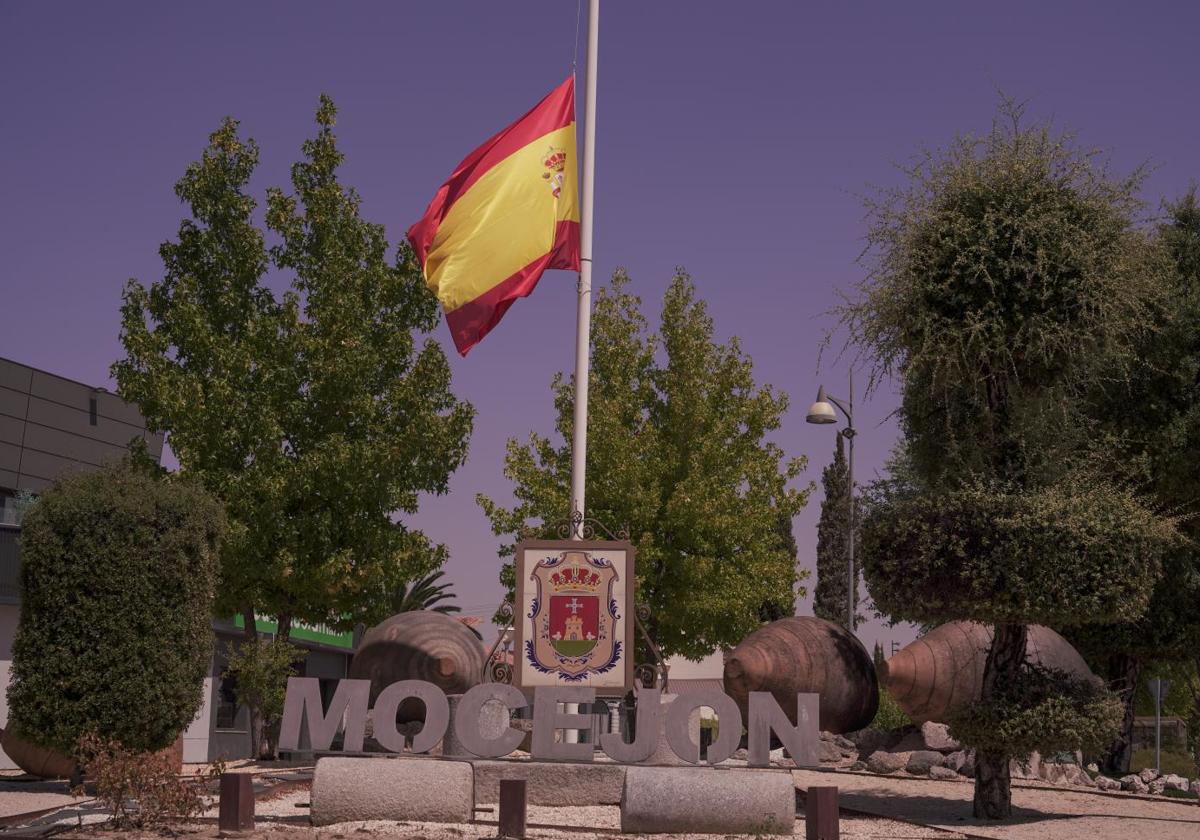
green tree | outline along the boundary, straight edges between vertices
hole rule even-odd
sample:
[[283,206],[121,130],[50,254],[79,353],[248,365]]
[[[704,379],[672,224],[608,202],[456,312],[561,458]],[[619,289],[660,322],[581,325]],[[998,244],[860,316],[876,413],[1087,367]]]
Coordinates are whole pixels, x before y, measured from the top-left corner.
[[225,524],[221,505],[199,487],[188,482],[163,480],[134,469],[128,461],[59,481],[44,492],[24,516],[21,535],[21,609],[13,647],[12,681],[9,687],[10,724],[23,738],[71,755],[84,735],[94,734],[136,750],[153,751],[170,745],[193,719],[201,704],[203,683],[212,655],[211,611],[217,568],[217,548]]
[[[450,392],[450,369],[439,343],[423,335],[436,327],[439,313],[405,244],[390,263],[384,228],[361,218],[359,195],[339,182],[340,154],[333,131],[336,113],[332,101],[323,96],[317,114],[318,136],[303,143],[304,158],[291,168],[293,193],[269,189],[265,221],[280,243],[267,250],[247,187],[259,157],[255,142],[240,140],[234,120],[226,120],[176,186],[176,194],[192,209],[174,241],[161,246],[165,276],[147,288],[132,279],[125,289],[121,336],[126,356],[112,367],[123,396],[138,404],[151,427],[166,434],[183,472],[198,479],[225,503],[232,529],[222,552],[217,612],[242,615],[248,643],[255,643],[255,615],[275,617],[283,641],[296,620],[344,628],[373,623],[388,615],[388,592],[442,564],[446,550],[391,517],[416,512],[420,493],[446,493],[449,475],[464,461],[474,411]],[[279,298],[263,282],[271,266],[292,280]]]
[[[1166,555],[1163,573],[1144,615],[1132,623],[1091,625],[1069,630],[1068,635],[1107,676],[1126,701],[1122,732],[1101,758],[1108,773],[1128,773],[1133,745],[1134,701],[1147,665],[1192,659],[1200,645],[1200,558],[1200,519],[1195,516],[1200,498],[1200,477],[1194,467],[1200,457],[1200,206],[1194,186],[1178,201],[1166,204],[1164,216],[1156,235],[1170,262],[1167,301],[1154,331],[1140,340],[1134,369],[1127,380],[1102,384],[1094,396],[1094,412],[1100,420],[1096,435],[1097,447],[1109,470],[1141,488],[1160,508],[1186,512],[1179,525],[1187,538]],[[1193,713],[1200,721],[1200,706]]]
[[[822,483],[824,494],[818,526],[816,565],[817,578],[814,595],[813,612],[815,616],[846,626],[848,609],[848,547],[850,508],[849,474],[844,449],[843,435],[838,433],[834,460],[822,471]],[[858,572],[856,568],[853,595],[854,610],[857,615],[859,601]]]
[[251,721],[251,732],[264,740],[255,745],[255,753],[261,757],[274,758],[286,695],[287,680],[307,653],[276,637],[268,641],[257,640],[240,646],[230,652],[224,676],[232,679],[236,702],[247,707]]
[[[610,287],[597,293],[592,330],[592,358],[589,399],[587,516],[628,530],[637,548],[637,599],[651,609],[648,631],[665,653],[698,658],[719,647],[732,645],[760,624],[763,604],[792,604],[797,576],[794,555],[781,537],[780,522],[791,519],[803,506],[811,489],[788,488],[804,467],[804,459],[790,459],[767,436],[777,429],[788,402],[784,396],[754,382],[751,362],[735,338],[724,344],[714,341],[714,324],[688,276],[679,270],[666,293],[658,334],[649,333],[639,298],[628,292],[628,276],[618,270]],[[507,510],[484,496],[478,498],[496,534],[516,537],[527,522],[538,521],[546,528],[568,516],[574,390],[572,381],[559,374],[552,384],[560,445],[534,433],[525,444],[509,440],[504,473],[514,483],[517,506]],[[500,578],[511,593],[513,582],[510,562]],[[501,548],[510,556],[512,543]]]
[[1111,703],[1051,674],[1034,674],[1024,661],[1028,625],[1133,620],[1145,610],[1164,552],[1175,538],[1174,523],[1151,512],[1133,493],[1086,469],[1087,446],[1095,426],[1085,396],[1100,382],[1127,376],[1141,337],[1153,329],[1164,298],[1163,259],[1137,224],[1139,174],[1117,181],[1089,154],[1044,126],[1023,127],[1020,107],[1006,102],[989,135],[959,138],[944,153],[931,152],[909,171],[910,182],[870,202],[870,273],[858,297],[843,310],[844,322],[873,368],[873,381],[895,376],[902,387],[900,418],[915,491],[876,494],[863,518],[863,570],[872,599],[884,614],[921,623],[964,618],[994,624],[994,641],[985,663],[982,700],[960,723],[963,733],[984,733],[986,717],[1007,733],[1042,718],[1048,727],[1005,745],[994,736],[977,745],[975,815],[1001,819],[1011,814],[1009,759],[1031,743],[1059,743],[1087,730],[1092,741],[1110,720]]

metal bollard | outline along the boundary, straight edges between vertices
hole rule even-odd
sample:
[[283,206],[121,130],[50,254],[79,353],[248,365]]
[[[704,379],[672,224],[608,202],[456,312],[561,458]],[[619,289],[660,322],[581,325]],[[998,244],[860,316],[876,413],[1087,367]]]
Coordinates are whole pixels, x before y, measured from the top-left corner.
[[526,838],[526,780],[500,780],[499,787],[499,799],[498,836],[508,838]]
[[253,831],[255,824],[254,816],[255,808],[252,775],[243,773],[223,773],[220,778],[219,791],[219,806],[218,829],[222,832],[242,832]]
[[805,805],[806,840],[840,840],[840,823],[838,797],[838,787],[808,787]]

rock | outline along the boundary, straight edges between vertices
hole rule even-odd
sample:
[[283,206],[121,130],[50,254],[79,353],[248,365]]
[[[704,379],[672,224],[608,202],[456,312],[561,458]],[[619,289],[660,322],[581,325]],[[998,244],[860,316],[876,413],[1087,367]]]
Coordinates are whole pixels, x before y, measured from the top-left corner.
[[961,749],[959,742],[950,736],[948,726],[942,723],[926,722],[921,725],[920,731],[925,745],[925,749],[943,752],[952,752]]
[[1158,778],[1159,774],[1156,769],[1147,767],[1142,770],[1137,774],[1142,781],[1147,784]]
[[1149,783],[1148,788],[1150,794],[1154,795],[1158,795],[1162,794],[1166,787],[1165,779],[1161,778],[1157,778]]
[[857,747],[853,741],[839,734],[833,736],[833,743],[846,755],[852,755],[857,753]]
[[848,769],[855,772],[862,772],[867,770],[868,768],[866,763],[860,760],[854,762]]
[[619,804],[628,766],[614,763],[586,763],[490,760],[473,760],[476,804],[499,802],[499,782],[503,779],[526,779],[527,804],[545,806],[586,806]]
[[956,780],[960,777],[957,772],[949,767],[941,766],[934,766],[929,769],[929,778],[936,780]]
[[927,775],[932,767],[940,767],[943,763],[944,759],[941,753],[933,750],[922,750],[913,752],[905,766],[907,772],[914,775]]
[[879,750],[885,750],[894,745],[899,740],[894,733],[876,729],[865,729],[855,733],[852,740],[857,750],[859,757],[864,759]]
[[1130,792],[1140,794],[1144,794],[1148,792],[1148,788],[1146,783],[1142,781],[1139,775],[1130,774],[1120,779],[1121,789]]
[[832,763],[838,763],[843,759],[842,751],[831,741],[820,740],[819,745],[819,758],[820,762],[825,764]]
[[327,757],[318,760],[314,771],[310,801],[310,813],[314,825],[373,820],[464,823],[472,821],[474,814],[474,778],[471,764],[466,762],[423,758],[361,758]]
[[959,750],[948,754],[944,757],[943,766],[952,770],[957,773],[961,772],[967,761],[967,754],[964,750]]
[[870,772],[881,774],[890,774],[905,768],[911,756],[910,752],[903,752],[893,753],[880,750],[871,754],[867,760],[867,767]]
[[621,833],[792,834],[795,821],[795,789],[791,774],[759,770],[723,770],[703,768],[675,768],[630,766],[627,771],[620,804]]
[[1099,769],[1098,765],[1094,762],[1087,764],[1086,769],[1090,774],[1094,776],[1099,773]]
[[1175,774],[1168,774],[1163,776],[1161,780],[1164,782],[1164,789],[1168,789],[1185,792],[1189,792],[1189,783],[1187,779]]
[[1094,779],[1094,783],[1097,788],[1102,791],[1117,791],[1122,789],[1122,785],[1120,781],[1103,775],[1099,775]]

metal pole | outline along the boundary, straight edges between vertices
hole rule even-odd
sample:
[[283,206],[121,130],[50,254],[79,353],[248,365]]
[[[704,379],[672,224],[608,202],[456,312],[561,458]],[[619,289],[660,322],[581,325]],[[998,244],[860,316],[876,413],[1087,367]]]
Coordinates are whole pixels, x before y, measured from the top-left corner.
[[[585,113],[581,204],[580,213],[580,268],[578,290],[574,420],[572,451],[571,515],[585,514],[585,504],[590,332],[595,149],[599,0],[589,0],[588,41],[586,68]],[[572,539],[582,539],[582,528],[573,524]]]
[[1155,768],[1157,773],[1161,774],[1161,711],[1162,689],[1162,682],[1161,678],[1155,678],[1155,685]]
[[848,467],[849,501],[848,570],[848,622],[847,626],[852,634],[855,630],[855,612],[854,593],[855,571],[855,535],[854,460],[854,439],[856,434],[853,423],[853,375],[851,370],[849,385],[849,409],[847,413],[847,429],[846,433],[849,440]]
[[[580,260],[577,309],[577,334],[575,364],[575,399],[573,424],[571,509],[572,523],[571,539],[582,540],[582,521],[576,521],[576,515],[585,516],[586,466],[589,371],[594,186],[599,0],[589,0],[588,43],[586,67],[585,114],[581,203]],[[578,743],[578,730],[566,730],[563,737],[567,743]],[[578,713],[578,704],[564,704],[566,713]]]

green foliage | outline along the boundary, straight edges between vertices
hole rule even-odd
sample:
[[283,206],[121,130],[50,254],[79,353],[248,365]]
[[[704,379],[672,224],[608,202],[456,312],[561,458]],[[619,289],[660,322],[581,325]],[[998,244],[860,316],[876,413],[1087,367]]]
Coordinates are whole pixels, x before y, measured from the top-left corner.
[[[218,613],[263,613],[276,618],[285,637],[293,619],[348,629],[359,622],[373,623],[388,614],[388,592],[443,563],[446,550],[391,519],[394,512],[415,513],[420,493],[446,493],[450,473],[464,461],[474,410],[451,394],[449,365],[438,343],[425,336],[439,321],[436,302],[423,287],[418,267],[405,245],[390,263],[384,228],[361,218],[359,195],[338,181],[342,158],[334,137],[335,108],[322,96],[316,137],[303,143],[304,158],[291,168],[293,193],[269,189],[265,220],[279,243],[268,249],[247,186],[258,161],[258,145],[238,136],[236,121],[226,120],[175,188],[193,215],[181,223],[177,240],[161,246],[165,276],[147,288],[132,280],[125,289],[121,335],[126,357],[112,367],[123,396],[137,403],[153,429],[166,431],[183,472],[200,480],[225,503],[233,529],[222,551]],[[292,279],[286,293],[277,298],[263,280],[272,267]]]
[[[848,580],[848,541],[851,510],[850,501],[849,475],[842,434],[838,434],[834,460],[822,471],[822,483],[824,494],[818,526],[816,566],[817,579],[814,593],[813,612],[815,616],[845,626],[847,622],[848,604],[847,590]],[[858,570],[856,568],[853,597],[856,615],[859,601],[858,584]]]
[[893,731],[912,726],[913,722],[892,697],[885,687],[880,686],[879,693],[879,703],[877,713],[868,728],[884,731]]
[[957,489],[872,504],[863,518],[864,573],[877,606],[888,615],[920,623],[962,619],[991,623],[1042,623],[1062,626],[1104,619],[1134,619],[1144,611],[1164,551],[1177,539],[1173,523],[1149,512],[1129,491],[1098,482],[1070,482],[1042,489],[1017,492],[1006,487],[979,483]]
[[[1200,770],[1193,757],[1184,752],[1174,750],[1162,749],[1159,754],[1162,774],[1176,774],[1190,779],[1195,777]],[[1134,750],[1131,760],[1129,770],[1136,773],[1143,768],[1155,768],[1155,749],[1151,747]]]
[[285,701],[287,678],[295,673],[296,665],[306,656],[305,652],[276,637],[269,642],[260,639],[242,644],[230,653],[224,675],[234,680],[236,702],[247,707],[254,723],[251,730],[262,733],[272,741],[263,748],[260,744],[259,754],[273,758],[275,729],[282,716]]
[[1016,678],[1005,681],[994,696],[969,706],[949,720],[950,734],[956,739],[980,751],[1022,757],[1036,750],[1045,755],[1080,749],[1093,754],[1104,748],[1119,731],[1124,712],[1123,702],[1102,686],[1086,680],[1081,680],[1065,672],[1033,666],[1028,663],[1018,671]]
[[425,610],[447,614],[458,613],[462,609],[456,604],[448,602],[456,596],[450,591],[451,582],[437,583],[445,574],[442,569],[408,584],[404,584],[392,593],[391,613]]
[[12,680],[8,692],[12,725],[27,739],[71,755],[81,737],[92,732],[134,750],[156,750],[171,744],[195,716],[212,652],[211,612],[216,575],[216,556],[225,521],[219,504],[200,488],[186,482],[156,479],[124,463],[61,480],[46,491],[25,516],[21,536],[21,610],[13,650]]
[[965,475],[983,475],[1024,484],[1054,481],[1087,437],[1090,424],[1083,396],[1099,381],[1120,381],[1137,358],[1137,339],[1152,331],[1163,303],[1167,268],[1160,252],[1137,227],[1139,173],[1113,180],[1093,153],[1076,149],[1070,137],[1056,136],[1047,126],[1022,127],[1022,108],[1008,101],[987,137],[959,137],[943,154],[927,153],[909,170],[910,182],[870,203],[869,274],[858,299],[842,310],[844,322],[873,368],[873,379],[896,375],[903,386],[901,418],[907,448],[917,474],[925,483],[955,482]]
[[[649,333],[639,298],[628,292],[628,276],[618,271],[609,288],[598,291],[593,322],[589,412],[587,515],[615,527],[627,526],[637,549],[637,599],[652,610],[648,630],[666,653],[698,658],[721,646],[731,646],[759,625],[763,604],[791,604],[796,574],[794,554],[779,528],[802,508],[810,491],[787,487],[803,468],[804,459],[788,459],[767,436],[778,429],[787,398],[753,382],[752,363],[735,338],[724,344],[714,341],[714,324],[689,277],[680,270],[666,292],[658,334]],[[560,375],[552,385],[561,445],[535,433],[523,444],[510,439],[504,473],[515,485],[516,507],[506,510],[484,496],[478,498],[496,534],[517,537],[526,522],[555,523],[568,516],[574,384]],[[512,592],[512,565],[507,563],[500,579]],[[501,549],[511,555],[512,542]]]

